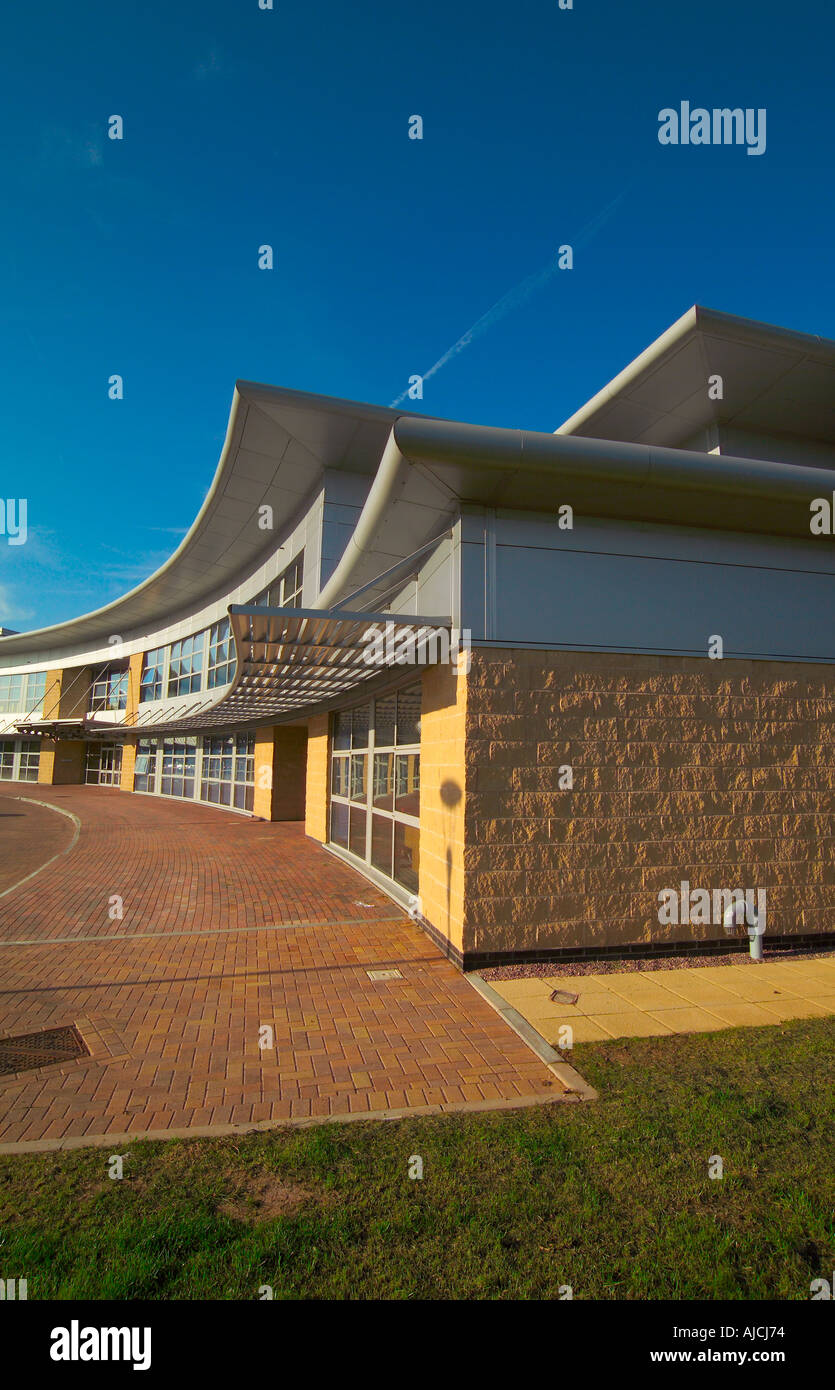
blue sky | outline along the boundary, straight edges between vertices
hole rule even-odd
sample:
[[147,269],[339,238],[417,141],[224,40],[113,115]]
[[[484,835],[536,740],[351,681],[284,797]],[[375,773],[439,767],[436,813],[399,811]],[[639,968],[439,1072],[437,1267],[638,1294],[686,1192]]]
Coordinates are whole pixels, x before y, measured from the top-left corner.
[[[1,496],[28,500],[29,539],[20,547],[0,542],[0,624],[24,630],[75,616],[124,594],[166,559],[194,518],[216,469],[236,377],[388,405],[517,285],[535,284],[428,380],[424,400],[406,408],[482,423],[552,430],[694,302],[835,338],[832,58],[835,21],[828,0],[790,6],[772,1],[575,0],[569,12],[552,0],[476,4],[469,0],[367,0],[359,6],[279,0],[266,12],[253,0],[128,0],[72,6],[47,0],[6,13],[0,132],[5,214],[0,229],[5,402]],[[767,108],[767,151],[753,158],[740,147],[661,147],[657,112],[687,99],[694,105]],[[564,243],[577,245],[574,270],[543,275]],[[125,378],[124,401],[109,401],[106,382],[113,372]],[[107,119],[116,112],[124,119],[124,140],[107,139]],[[257,248],[274,246],[275,269],[258,270]],[[424,140],[407,138],[412,114],[424,118]]]

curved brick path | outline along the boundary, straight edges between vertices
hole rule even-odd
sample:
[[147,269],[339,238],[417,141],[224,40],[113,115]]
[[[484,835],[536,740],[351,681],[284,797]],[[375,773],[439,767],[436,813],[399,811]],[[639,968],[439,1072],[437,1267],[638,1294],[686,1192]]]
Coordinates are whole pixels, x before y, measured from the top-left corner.
[[[302,825],[259,823],[233,813],[94,787],[40,787],[13,783],[0,785],[0,813],[29,795],[71,811],[82,820],[78,844],[26,884],[0,899],[0,1037],[76,1023],[92,1052],[89,1058],[0,1079],[0,1145],[54,1146],[63,1141],[321,1118],[558,1099],[564,1091],[559,1081],[391,900],[304,835]],[[397,967],[403,979],[372,983],[366,970]],[[0,819],[0,864],[8,866],[10,842],[3,827],[20,822]],[[275,1049],[258,1050],[261,1024],[274,1028]],[[46,809],[65,839],[71,822]],[[111,919],[113,897],[121,898],[122,916]]]
[[75,832],[75,827],[69,818],[37,803],[29,798],[43,799],[37,784],[16,784],[18,788],[0,802],[0,895],[4,893],[29,875],[37,871],[56,854],[63,852],[71,845]]

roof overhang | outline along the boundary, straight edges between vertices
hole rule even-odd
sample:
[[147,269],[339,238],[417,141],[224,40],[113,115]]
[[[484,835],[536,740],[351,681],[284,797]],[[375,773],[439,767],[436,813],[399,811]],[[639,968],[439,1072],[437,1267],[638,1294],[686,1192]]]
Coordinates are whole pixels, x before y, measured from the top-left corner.
[[223,703],[230,709],[239,708],[248,715],[268,707],[273,714],[281,715],[324,704],[354,691],[383,670],[433,664],[449,654],[450,621],[448,617],[407,617],[381,613],[247,607],[231,607],[230,615],[241,665],[241,677]]
[[232,690],[214,706],[186,718],[159,724],[120,726],[118,733],[122,738],[240,728],[285,721],[294,715],[308,716],[339,701],[361,695],[364,688],[380,675],[417,674],[428,665],[449,659],[458,650],[449,617],[412,617],[388,614],[233,605],[229,610],[238,659],[238,672]]
[[[796,436],[835,444],[835,341],[715,311],[695,305],[556,430],[556,434],[666,446],[684,444],[706,429],[723,425],[760,434]],[[707,388],[710,377],[722,377],[722,399],[713,399]]]
[[[402,412],[388,408],[340,400],[315,394],[239,381],[235,386],[223,449],[209,491],[195,520],[179,546],[162,567],[122,598],[76,619],[28,632],[0,637],[0,657],[22,654],[23,659],[79,647],[106,647],[114,632],[129,640],[177,620],[232,591],[267,559],[315,496],[326,470],[347,471],[373,476],[393,424]],[[273,529],[265,530],[258,522],[265,504],[272,508]]]
[[[462,504],[541,511],[567,502],[587,515],[808,538],[810,501],[835,491],[835,470],[664,447],[691,438],[704,422],[723,418],[742,428],[798,428],[820,440],[835,440],[835,343],[694,307],[555,434],[482,427],[247,382],[237,383],[220,463],[200,513],[176,552],[155,574],[120,600],[70,622],[0,639],[0,661],[67,661],[70,654],[105,646],[115,632],[130,642],[194,614],[204,604],[226,602],[276,549],[316,494],[327,471],[342,470],[369,478],[366,502],[341,559],[316,600],[320,611],[346,601],[408,555],[447,532]],[[710,401],[706,378],[715,371],[725,379],[724,401]],[[273,531],[261,530],[258,511],[264,504],[273,507]],[[383,594],[371,594],[368,602],[384,603]]]
[[108,740],[117,741],[124,729],[122,725],[83,719],[23,720],[14,726],[18,735],[29,738],[46,738],[53,741],[82,740]]

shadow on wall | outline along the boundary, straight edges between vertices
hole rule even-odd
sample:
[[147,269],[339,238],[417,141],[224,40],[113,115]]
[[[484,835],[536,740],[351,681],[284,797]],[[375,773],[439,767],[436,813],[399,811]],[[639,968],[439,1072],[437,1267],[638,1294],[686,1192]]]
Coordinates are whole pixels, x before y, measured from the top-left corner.
[[447,921],[446,932],[447,940],[451,939],[451,884],[453,855],[450,840],[450,836],[452,825],[452,811],[460,803],[463,793],[461,786],[454,779],[446,779],[440,785],[440,800],[449,813],[445,834],[447,842],[445,854],[446,870],[446,899]]

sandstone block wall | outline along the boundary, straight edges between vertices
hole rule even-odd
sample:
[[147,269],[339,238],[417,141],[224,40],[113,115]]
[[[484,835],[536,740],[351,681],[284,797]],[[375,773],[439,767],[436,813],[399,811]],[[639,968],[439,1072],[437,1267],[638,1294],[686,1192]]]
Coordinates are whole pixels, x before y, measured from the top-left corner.
[[[693,888],[767,888],[767,933],[835,932],[835,667],[820,665],[481,648],[473,652],[466,699],[466,765],[464,951],[490,951],[611,946],[724,938],[720,926],[658,924],[659,891],[687,880]],[[560,766],[573,768],[573,790],[560,790]]]

